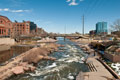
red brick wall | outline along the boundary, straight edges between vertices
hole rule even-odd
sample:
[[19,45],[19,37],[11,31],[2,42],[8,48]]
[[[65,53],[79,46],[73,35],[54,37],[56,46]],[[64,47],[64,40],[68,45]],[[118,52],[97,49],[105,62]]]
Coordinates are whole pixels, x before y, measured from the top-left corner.
[[15,35],[28,35],[30,32],[30,23],[28,22],[25,22],[21,23],[13,23],[13,31]]
[[30,34],[30,22],[28,21],[20,23],[21,22],[14,22],[14,23],[10,21],[7,17],[3,16],[0,16],[0,36],[11,36],[12,35],[13,36],[26,35]]
[[7,17],[1,16],[0,17],[0,36],[10,36],[11,35],[12,27],[12,23]]

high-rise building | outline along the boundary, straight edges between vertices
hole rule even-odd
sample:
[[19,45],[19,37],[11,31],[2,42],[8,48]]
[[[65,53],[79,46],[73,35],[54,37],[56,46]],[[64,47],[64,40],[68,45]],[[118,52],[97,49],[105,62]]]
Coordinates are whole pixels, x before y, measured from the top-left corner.
[[107,22],[98,22],[96,25],[96,33],[97,35],[102,34],[107,34],[108,33],[107,26]]

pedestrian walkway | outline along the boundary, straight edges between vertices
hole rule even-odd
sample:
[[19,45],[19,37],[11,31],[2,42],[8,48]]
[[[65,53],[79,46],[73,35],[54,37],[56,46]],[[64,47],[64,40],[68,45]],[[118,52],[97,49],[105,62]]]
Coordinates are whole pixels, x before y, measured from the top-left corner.
[[[108,80],[113,78],[112,74],[97,60],[96,60],[95,56],[94,58],[92,57],[93,58],[88,58],[87,63],[88,61],[88,66],[90,67],[88,67],[90,70],[90,72],[87,72],[83,73],[84,79],[83,80]],[[81,73],[77,76],[76,80],[81,80],[80,78],[81,74]]]

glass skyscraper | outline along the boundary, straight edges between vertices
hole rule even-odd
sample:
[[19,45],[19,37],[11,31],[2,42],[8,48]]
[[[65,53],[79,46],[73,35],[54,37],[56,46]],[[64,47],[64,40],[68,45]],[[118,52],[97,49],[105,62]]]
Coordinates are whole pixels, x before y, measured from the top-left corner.
[[107,28],[107,22],[98,22],[96,25],[96,34],[107,34],[108,33]]

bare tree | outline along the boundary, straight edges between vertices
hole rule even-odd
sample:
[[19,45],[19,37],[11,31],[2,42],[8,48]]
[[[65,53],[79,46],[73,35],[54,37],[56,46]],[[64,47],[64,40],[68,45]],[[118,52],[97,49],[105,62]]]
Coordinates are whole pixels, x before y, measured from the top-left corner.
[[113,33],[113,31],[120,31],[120,19],[116,20],[110,27],[110,29]]

